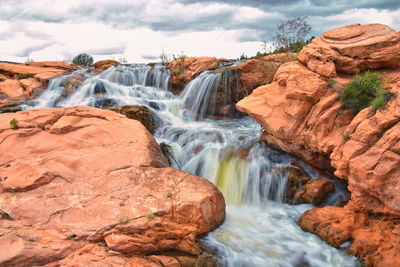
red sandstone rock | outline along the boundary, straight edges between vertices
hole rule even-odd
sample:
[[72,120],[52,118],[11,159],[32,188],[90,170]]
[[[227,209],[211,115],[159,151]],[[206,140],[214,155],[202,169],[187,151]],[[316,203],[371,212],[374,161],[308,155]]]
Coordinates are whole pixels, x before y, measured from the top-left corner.
[[[195,254],[202,252],[195,242],[197,236],[207,233],[221,224],[225,217],[223,196],[213,184],[202,178],[168,167],[165,159],[154,138],[139,122],[114,112],[87,107],[76,107],[25,111],[11,114],[0,114],[0,211],[2,219],[0,223],[0,265],[10,266],[43,264],[48,263],[66,266],[77,266],[91,263],[135,266],[146,263],[150,266],[160,266],[156,262],[135,256],[173,249]],[[12,129],[9,123],[14,117],[18,122],[18,130]],[[126,258],[127,254],[135,257]]]
[[340,92],[344,86],[349,80],[344,76],[334,80],[335,85],[328,89],[322,77],[297,63],[285,63],[278,71],[271,85],[261,87],[255,90],[252,95],[240,101],[236,107],[241,111],[247,113],[257,120],[265,129],[262,139],[271,145],[298,156],[315,166],[326,169],[335,168],[337,176],[348,180],[349,188],[352,193],[352,203],[359,209],[371,212],[382,212],[398,216],[400,212],[400,195],[396,193],[398,189],[397,182],[400,164],[398,155],[399,138],[395,133],[399,131],[400,113],[398,106],[400,71],[386,71],[386,79],[393,96],[385,109],[373,112],[371,108],[363,110],[355,117],[351,116],[346,109],[341,111]]
[[170,62],[168,68],[171,74],[171,91],[175,93],[175,94],[179,94],[187,83],[198,75],[205,70],[217,68],[221,62],[228,61],[225,59],[218,59],[214,57],[184,57],[183,59],[179,58]]
[[[351,73],[368,68],[399,67],[400,45],[400,34],[383,25],[369,25],[361,26],[353,25],[328,32],[304,48],[299,55],[299,61],[307,65],[306,67],[297,62],[285,63],[278,71],[272,84],[258,88],[248,97],[240,101],[237,105],[238,110],[247,113],[260,123],[266,130],[260,138],[275,147],[294,154],[313,165],[327,170],[336,169],[335,175],[348,181],[351,198],[347,208],[334,208],[314,209],[304,214],[299,223],[302,227],[320,236],[335,246],[339,245],[350,238],[355,239],[350,252],[359,257],[367,257],[366,262],[372,266],[396,266],[400,259],[398,238],[397,233],[397,219],[400,215],[400,186],[398,181],[400,176],[400,107],[400,69],[380,71],[386,76],[386,84],[392,97],[383,110],[374,111],[370,108],[364,109],[354,117],[348,111],[343,109],[339,100],[342,89],[352,79],[341,72]],[[372,224],[369,220],[364,219],[363,224],[353,222],[358,218],[365,218],[369,213],[378,218],[380,213],[387,217],[383,220],[374,220]],[[364,225],[367,220],[373,230],[365,229]],[[333,221],[338,228],[326,229]],[[327,82],[326,78],[338,75],[340,76]],[[345,222],[346,217],[353,221]],[[367,241],[370,234],[372,241]]]
[[102,60],[94,63],[95,72],[99,72],[107,69],[112,66],[121,64],[117,61],[113,60]]
[[[50,62],[30,62],[32,63],[20,64],[0,63],[0,73],[7,76],[12,77],[18,74],[25,74],[29,73],[34,75],[35,78],[45,79],[49,79],[49,77],[53,77],[58,75],[65,74],[73,70],[74,68],[73,66],[67,63],[63,62],[54,62],[51,65]],[[48,67],[44,64],[49,64],[53,67]]]
[[320,75],[327,77],[335,77],[337,72],[355,73],[367,69],[390,68],[396,68],[400,67],[400,34],[387,26],[379,24],[372,24],[366,25],[355,24],[331,30],[325,33],[321,36],[313,40],[311,44],[305,46],[299,54],[298,60]]
[[334,187],[333,182],[323,178],[317,178],[317,179],[307,182],[302,188],[299,195],[299,201],[303,203],[305,203],[320,204],[329,192],[333,191]]
[[353,211],[347,207],[342,208],[329,206],[322,208],[315,208],[304,213],[299,219],[298,224],[305,230],[316,234],[333,246],[338,247],[347,242],[351,242],[348,252],[360,258],[365,266],[375,266],[394,267],[398,266],[400,255],[400,220],[393,220],[379,219],[379,217],[369,216],[365,213]]
[[27,64],[30,66],[34,67],[49,68],[62,69],[66,71],[71,71],[75,69],[77,67],[66,62],[60,61],[41,61],[39,62],[30,62],[25,64],[25,65]]
[[[74,267],[96,265],[94,266],[112,266],[151,267],[161,267],[164,266],[154,261],[150,260],[145,257],[135,256],[127,257],[120,253],[112,251],[105,247],[101,244],[89,244],[80,249],[77,250],[68,255],[67,257],[57,262],[56,266],[72,266]],[[54,266],[51,262],[48,266]]]
[[291,53],[283,53],[279,54],[274,54],[268,55],[258,59],[250,59],[245,62],[237,67],[241,80],[244,84],[247,91],[247,93],[251,93],[254,89],[260,86],[268,84],[272,82],[274,76],[280,65],[290,61],[293,61],[295,54]]
[[0,93],[4,94],[6,98],[23,98],[25,93],[24,89],[21,84],[18,80],[17,80],[8,79],[0,83]]
[[[319,147],[326,150],[328,143],[335,142],[331,138],[327,139],[324,143],[308,142],[311,139],[317,139],[317,135],[323,134],[327,130],[321,131],[311,131],[303,134],[302,129],[305,128],[304,121],[307,117],[321,110],[318,106],[322,102],[318,102],[323,95],[329,95],[331,100],[322,105],[329,108],[340,98],[337,94],[332,97],[332,92],[328,90],[327,82],[317,74],[311,71],[298,62],[290,62],[281,66],[274,78],[274,82],[269,85],[259,87],[249,96],[241,100],[236,106],[238,110],[248,114],[264,127],[265,131],[262,137],[262,139],[272,146],[297,155],[302,158],[311,163],[322,168],[329,168],[329,162],[324,157],[313,151],[319,151]],[[324,122],[319,123],[314,122],[305,129],[309,128],[325,129],[331,127]],[[322,117],[332,118],[332,112]],[[333,109],[338,111],[341,104]],[[321,115],[316,116],[316,119],[322,118]]]
[[21,86],[24,88],[24,95],[28,97],[34,95],[36,95],[34,90],[38,90],[42,89],[43,85],[43,83],[34,78],[28,78],[26,79],[22,79],[19,81]]
[[4,80],[6,81],[0,82],[0,98],[17,98],[21,99],[26,98],[34,98],[46,87],[49,79],[70,72],[76,68],[76,67],[67,63],[54,61],[55,62],[47,62],[33,62],[22,64],[0,63],[0,73]]

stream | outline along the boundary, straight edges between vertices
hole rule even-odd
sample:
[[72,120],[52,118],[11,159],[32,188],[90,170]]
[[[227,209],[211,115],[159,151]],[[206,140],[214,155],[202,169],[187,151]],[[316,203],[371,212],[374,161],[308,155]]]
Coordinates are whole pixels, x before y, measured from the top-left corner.
[[[114,66],[96,75],[91,69],[81,69],[70,74],[52,79],[47,89],[29,105],[23,107],[27,109],[35,108],[65,107],[83,105],[99,107],[133,105],[143,105],[155,114],[159,127],[153,135],[159,143],[167,144],[169,148],[169,161],[171,166],[208,179],[220,189],[225,198],[227,215],[224,224],[201,240],[216,255],[217,263],[224,266],[362,266],[356,258],[347,254],[345,250],[335,249],[315,235],[303,231],[296,223],[301,214],[314,206],[309,204],[291,205],[284,203],[286,189],[288,181],[286,167],[301,168],[312,180],[322,176],[317,171],[290,155],[273,149],[258,141],[261,126],[249,117],[221,120],[209,119],[206,115],[207,110],[214,109],[216,89],[220,83],[225,83],[227,93],[232,85],[226,82],[229,71],[205,71],[187,85],[178,97],[168,91],[169,71],[158,65],[152,67],[143,64]],[[335,192],[329,195],[323,205],[334,205],[338,200],[346,197],[344,185],[335,181]],[[66,81],[73,76],[84,80],[71,95],[65,94]]]

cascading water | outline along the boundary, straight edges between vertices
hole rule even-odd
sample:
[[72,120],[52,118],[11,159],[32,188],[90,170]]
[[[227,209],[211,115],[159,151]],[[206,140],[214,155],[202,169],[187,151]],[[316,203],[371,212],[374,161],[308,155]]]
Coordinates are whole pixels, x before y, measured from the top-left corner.
[[[232,103],[234,102],[235,98],[234,93],[239,86],[239,81],[237,73],[230,69],[222,69],[214,71],[204,71],[200,76],[189,83],[185,88],[180,97],[182,100],[182,109],[188,109],[190,112],[190,119],[195,120],[198,118],[202,119],[210,115],[234,115],[235,110]],[[227,104],[231,104],[228,107]]]
[[[172,166],[209,179],[223,192],[227,205],[227,215],[225,223],[216,230],[205,237],[203,241],[217,256],[217,262],[222,266],[359,266],[359,261],[344,252],[331,247],[317,237],[300,229],[295,222],[305,210],[310,209],[312,205],[289,205],[284,203],[287,181],[286,167],[302,168],[311,179],[317,178],[318,174],[311,168],[287,154],[276,151],[257,141],[260,128],[258,124],[248,117],[225,120],[205,119],[213,109],[215,104],[213,99],[221,85],[226,90],[236,85],[231,72],[216,72],[206,71],[188,84],[182,94],[178,97],[167,91],[169,78],[169,73],[160,66],[137,65],[132,67],[126,66],[113,67],[99,74],[90,74],[85,70],[80,70],[78,74],[86,75],[86,80],[70,95],[59,100],[63,95],[66,79],[77,73],[53,79],[44,93],[34,101],[34,105],[24,108],[34,108],[83,105],[97,106],[116,105],[143,105],[155,112],[161,121],[161,125],[154,135],[159,143],[167,144],[169,160]],[[326,204],[334,204],[342,193],[339,183],[335,183],[336,193],[331,195]],[[229,92],[224,92],[227,96],[231,97]]]

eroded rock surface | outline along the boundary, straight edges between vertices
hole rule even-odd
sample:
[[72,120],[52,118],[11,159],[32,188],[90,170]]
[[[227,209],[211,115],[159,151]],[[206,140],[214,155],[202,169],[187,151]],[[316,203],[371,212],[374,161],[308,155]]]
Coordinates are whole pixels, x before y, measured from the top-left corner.
[[245,87],[246,93],[250,94],[253,90],[260,86],[265,85],[271,83],[276,72],[281,65],[287,62],[293,61],[296,55],[292,53],[282,53],[280,54],[274,54],[268,55],[258,59],[250,59],[245,62],[237,67],[240,77],[241,81]]
[[[204,179],[169,167],[155,139],[138,121],[129,119],[115,112],[88,107],[75,107],[24,111],[12,114],[0,114],[0,214],[0,265],[11,266],[41,265],[48,263],[64,266],[77,266],[91,263],[124,266],[163,266],[155,261],[142,256],[173,249],[196,255],[202,252],[195,238],[212,230],[224,221],[225,207],[223,196],[213,184]],[[12,129],[9,122],[16,118],[18,129]]]
[[376,215],[369,215],[365,213],[352,210],[347,206],[343,208],[329,206],[322,208],[315,208],[304,213],[300,218],[298,223],[304,230],[315,233],[331,245],[335,247],[348,246],[348,252],[360,258],[365,266],[386,266],[393,267],[398,266],[400,255],[400,220],[391,218],[387,218]]
[[308,68],[325,77],[335,77],[337,72],[356,73],[362,70],[370,69],[389,68],[396,68],[400,67],[400,34],[387,26],[379,24],[362,25],[358,24],[351,25],[331,30],[325,33],[321,36],[313,40],[312,43],[303,48],[298,57],[298,60],[308,67]]
[[48,80],[54,77],[65,74],[77,69],[77,66],[63,62],[53,61],[44,61],[42,62],[31,62],[23,64],[0,63],[0,73],[1,77],[0,82],[0,99],[6,99],[10,98],[19,99],[32,99],[38,96],[48,85]]
[[113,66],[121,64],[117,61],[113,60],[102,60],[94,63],[93,67],[95,68],[95,72],[100,72],[107,69],[112,66]]
[[[400,127],[400,73],[398,56],[400,56],[400,34],[384,25],[353,25],[329,31],[305,47],[299,54],[299,61],[283,64],[276,74],[272,84],[258,88],[248,97],[240,101],[237,105],[238,110],[247,113],[260,123],[265,130],[260,138],[272,146],[294,154],[311,164],[320,168],[333,171],[337,177],[347,180],[351,198],[347,208],[323,208],[324,216],[320,216],[315,209],[303,215],[310,220],[316,220],[312,227],[300,220],[299,224],[305,229],[323,237],[326,233],[324,227],[337,219],[336,213],[354,212],[363,216],[371,214],[379,219],[381,215],[386,217],[376,223],[395,223],[400,214],[400,187],[398,182],[400,175],[400,141],[399,137]],[[342,108],[339,98],[343,89],[353,78],[347,74],[366,69],[383,68],[395,68],[379,70],[385,77],[385,82],[388,92],[391,97],[384,109],[374,111],[371,107],[363,110],[354,117],[346,109]],[[390,244],[395,241],[395,249],[386,249],[383,240],[372,246],[372,251],[367,249],[370,243],[361,241],[356,245],[361,247],[356,250],[350,249],[349,252],[362,258],[373,254],[368,261],[371,265],[391,266],[400,261],[398,252],[397,235],[388,231],[382,238]],[[341,245],[346,239],[342,239],[340,231],[329,232],[329,238],[340,240],[335,246]],[[357,230],[360,226],[356,224],[353,228]]]

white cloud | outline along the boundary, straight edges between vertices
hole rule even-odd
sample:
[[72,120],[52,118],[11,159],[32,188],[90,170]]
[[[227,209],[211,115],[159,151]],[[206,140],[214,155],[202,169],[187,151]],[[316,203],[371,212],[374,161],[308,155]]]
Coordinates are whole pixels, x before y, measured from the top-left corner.
[[337,24],[347,25],[357,23],[365,24],[378,23],[384,24],[394,29],[400,30],[400,9],[394,11],[384,10],[380,10],[369,8],[371,9],[354,9],[346,10],[344,13],[336,15],[326,17],[326,21],[329,23],[330,22]]
[[[149,61],[150,56],[159,57],[163,48],[166,53],[177,54],[183,52],[191,56],[203,56],[201,55],[235,58],[239,57],[243,52],[247,54],[255,54],[261,47],[261,42],[245,42],[240,43],[236,41],[237,37],[244,35],[243,30],[229,30],[217,29],[212,31],[196,32],[182,32],[176,35],[172,33],[160,33],[147,28],[125,29],[116,29],[109,25],[94,23],[75,24],[67,23],[62,24],[39,22],[29,23],[27,30],[35,32],[41,29],[46,29],[45,33],[51,37],[52,43],[29,36],[21,32],[11,39],[5,40],[0,40],[0,46],[7,49],[0,51],[1,60],[16,60],[16,56],[20,55],[30,47],[37,46],[38,50],[18,59],[22,62],[29,58],[35,60],[63,60],[83,52],[94,55],[96,61],[112,56],[117,59],[124,57],[130,62],[145,62]],[[39,47],[45,43],[49,45],[43,47]],[[5,55],[3,51],[8,51]]]
[[316,11],[327,12],[329,6],[323,5],[317,6],[311,5],[309,0],[290,1],[291,5],[275,3],[271,9],[263,9],[252,1],[252,6],[247,6],[248,1],[237,1],[203,2],[182,3],[174,0],[138,0],[132,1],[110,0],[43,0],[39,2],[30,0],[1,0],[0,17],[0,60],[25,61],[27,56],[35,60],[63,60],[84,52],[94,55],[96,60],[112,57],[116,59],[124,57],[130,62],[145,62],[159,56],[162,50],[168,53],[177,54],[183,52],[190,56],[211,56],[237,58],[243,53],[251,56],[261,49],[261,40],[270,38],[274,33],[276,23],[284,20],[288,14],[295,12],[311,12],[309,17],[316,36],[327,30],[343,25],[357,23],[383,23],[399,31],[400,25],[400,9],[390,10],[370,8],[346,9],[346,2],[342,1],[340,7],[332,8],[334,15],[323,16]]

